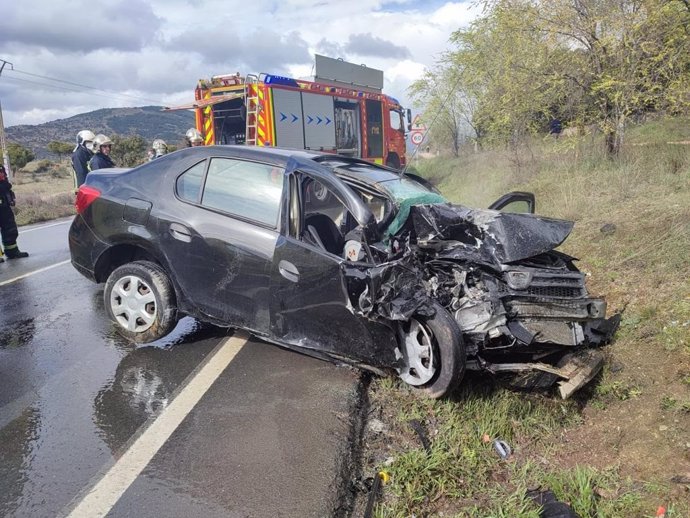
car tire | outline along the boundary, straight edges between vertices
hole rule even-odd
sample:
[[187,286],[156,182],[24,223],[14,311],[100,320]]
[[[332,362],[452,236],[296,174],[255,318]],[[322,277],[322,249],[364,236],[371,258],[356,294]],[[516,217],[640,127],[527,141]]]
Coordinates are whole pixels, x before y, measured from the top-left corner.
[[171,282],[164,270],[158,265],[149,261],[136,261],[119,267],[110,274],[104,288],[104,302],[107,314],[115,323],[118,333],[132,342],[143,343],[154,341],[170,333],[177,323],[178,319],[177,308],[174,290]]
[[400,378],[407,383],[423,391],[431,398],[441,398],[453,391],[460,383],[464,375],[466,363],[466,351],[462,335],[456,323],[450,314],[441,305],[436,305],[436,310],[434,315],[430,317],[415,315],[409,321],[402,325],[399,340],[411,339],[424,348],[431,349],[430,357],[425,360],[433,363],[433,368],[427,365],[428,370],[425,375],[415,371],[410,378],[409,368],[414,371],[414,361],[408,361],[410,351],[408,346],[408,354],[402,353],[402,347],[406,346],[400,341],[401,369],[399,373]]

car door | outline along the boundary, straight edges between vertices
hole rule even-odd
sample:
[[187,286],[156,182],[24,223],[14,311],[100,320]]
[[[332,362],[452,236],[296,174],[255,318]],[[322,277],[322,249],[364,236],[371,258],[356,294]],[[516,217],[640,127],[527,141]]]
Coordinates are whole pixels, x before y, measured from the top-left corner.
[[267,164],[233,158],[213,157],[194,166],[178,177],[176,181],[177,204],[161,222],[162,247],[175,279],[183,293],[190,313],[200,312],[218,322],[267,334],[269,326],[269,296],[270,274],[273,263],[273,254],[279,234],[277,229],[283,192],[284,169]]
[[[305,221],[315,214],[332,219],[331,232],[343,232],[342,225],[346,219],[346,212],[361,215],[362,206],[355,210],[347,205],[348,198],[338,191],[347,188],[342,182],[330,183],[324,178],[316,179],[308,174],[297,172],[289,176],[289,199],[288,224],[276,244],[271,282],[271,335],[280,342],[305,347],[376,366],[390,365],[394,360],[393,353],[395,346],[394,335],[387,326],[369,321],[355,314],[349,299],[344,270],[343,250],[327,245],[323,246],[308,236]],[[328,225],[320,224],[319,231],[326,232]],[[345,243],[341,239],[338,248]]]
[[503,212],[526,213],[534,214],[536,206],[534,193],[527,192],[515,191],[505,194],[491,204],[488,208],[494,210],[498,210]]

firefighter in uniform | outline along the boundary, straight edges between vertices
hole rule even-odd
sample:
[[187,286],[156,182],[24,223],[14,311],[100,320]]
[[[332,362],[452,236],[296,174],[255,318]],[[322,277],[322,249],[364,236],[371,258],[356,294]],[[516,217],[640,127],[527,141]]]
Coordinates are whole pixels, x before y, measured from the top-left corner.
[[95,152],[89,163],[89,170],[92,171],[105,168],[112,168],[116,166],[109,155],[113,143],[106,135],[98,134],[94,140],[94,148]]
[[28,257],[28,253],[20,251],[17,245],[18,231],[12,207],[15,203],[15,196],[5,170],[4,166],[0,165],[0,232],[2,236],[2,242],[5,254],[8,259],[12,259]]
[[90,130],[82,130],[77,134],[76,139],[77,144],[72,153],[71,159],[74,174],[75,190],[79,188],[84,183],[89,170],[88,163],[93,155],[92,147],[95,136]]
[[185,135],[185,139],[188,147],[192,147],[199,146],[203,145],[203,138],[201,132],[195,128],[190,128]]

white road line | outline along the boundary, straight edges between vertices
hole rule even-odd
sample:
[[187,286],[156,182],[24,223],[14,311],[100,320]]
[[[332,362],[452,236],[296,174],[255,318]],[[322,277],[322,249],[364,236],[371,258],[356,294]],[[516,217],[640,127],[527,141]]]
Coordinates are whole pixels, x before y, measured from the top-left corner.
[[57,223],[55,223],[39,226],[26,229],[22,229],[20,230],[20,234],[24,234],[32,231],[45,229],[50,227],[68,224],[71,224],[72,220],[70,218],[70,220]]
[[36,274],[58,267],[70,263],[70,260],[66,260],[61,262],[53,264],[48,266],[13,278],[5,281],[0,282],[0,286],[6,285],[19,280],[30,276]]
[[238,333],[218,345],[206,363],[193,376],[175,398],[134,442],[112,467],[86,494],[67,516],[67,518],[86,518],[103,517],[108,514],[122,495],[138,476],[154,456],[246,343],[250,336],[245,333]]

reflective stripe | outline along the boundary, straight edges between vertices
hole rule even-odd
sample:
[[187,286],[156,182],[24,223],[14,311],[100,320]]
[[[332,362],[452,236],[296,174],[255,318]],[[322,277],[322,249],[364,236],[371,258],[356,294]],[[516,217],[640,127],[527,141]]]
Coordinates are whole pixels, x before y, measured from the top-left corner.
[[257,137],[256,146],[264,146],[268,140],[269,142],[267,130],[266,113],[265,92],[263,86],[257,86],[257,97],[258,101],[257,120]]
[[[214,135],[212,106],[208,106],[203,109],[204,117],[204,145],[213,145],[215,141]],[[204,99],[209,99],[212,95],[211,89],[205,91],[204,95]]]

